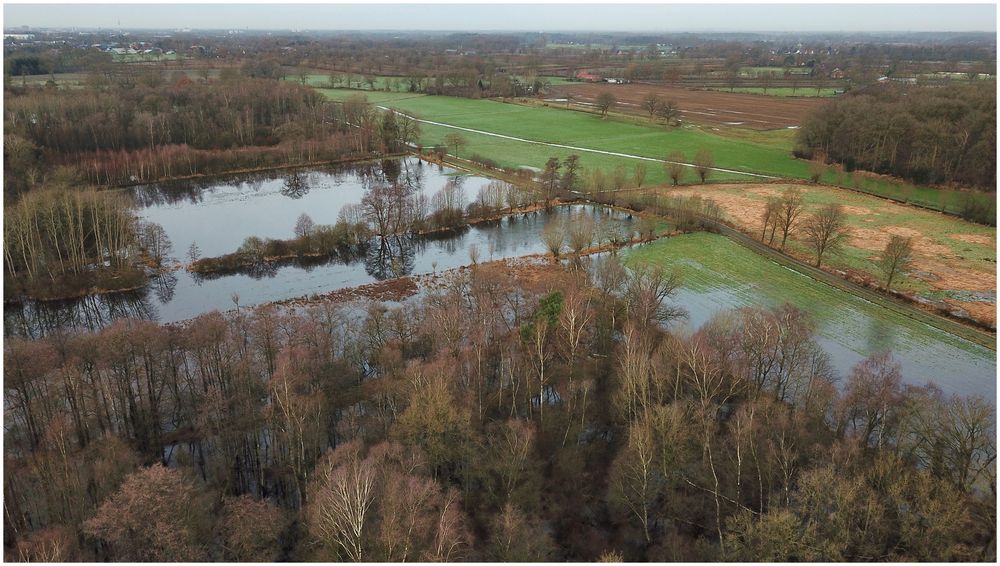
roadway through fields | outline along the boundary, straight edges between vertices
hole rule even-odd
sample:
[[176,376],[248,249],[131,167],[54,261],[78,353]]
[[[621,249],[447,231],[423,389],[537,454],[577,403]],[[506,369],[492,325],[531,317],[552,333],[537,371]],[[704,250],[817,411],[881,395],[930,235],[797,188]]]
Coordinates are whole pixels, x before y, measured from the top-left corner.
[[[421,123],[453,129],[520,142],[590,153],[661,163],[676,164],[691,168],[696,168],[694,164],[671,161],[629,154],[554,143],[538,141],[485,131],[417,118],[385,106],[377,106],[381,110],[390,111]],[[708,167],[713,171],[748,176],[763,179],[778,179],[778,177],[730,169],[714,167]]]

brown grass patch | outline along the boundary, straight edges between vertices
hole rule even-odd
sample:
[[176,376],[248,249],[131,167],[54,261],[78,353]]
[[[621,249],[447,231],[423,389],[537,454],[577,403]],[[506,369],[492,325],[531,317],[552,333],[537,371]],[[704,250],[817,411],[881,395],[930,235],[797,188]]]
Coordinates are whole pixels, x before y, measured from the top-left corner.
[[[886,201],[878,206],[845,206],[845,210],[854,220],[870,226],[853,226],[849,246],[865,251],[870,260],[877,261],[892,235],[913,238],[914,256],[911,271],[928,272],[931,276],[922,278],[932,289],[943,290],[976,291],[997,289],[996,273],[992,266],[959,258],[954,248],[938,243],[943,234],[926,233],[909,226],[895,225],[874,226],[870,224],[897,214],[913,214],[912,209]],[[675,196],[688,196],[697,195],[713,200],[719,204],[726,217],[754,237],[759,237],[762,226],[761,217],[768,197],[778,195],[789,187],[797,187],[806,192],[818,190],[838,190],[810,185],[777,183],[773,184],[724,184],[660,189],[659,193]],[[995,307],[989,303],[968,303],[951,300],[955,305],[967,310],[973,318],[995,324]],[[946,234],[949,238],[974,244],[991,246],[996,243],[988,235]],[[790,249],[786,252],[803,261],[812,262],[813,258],[797,249]],[[873,265],[872,276],[878,277]]]
[[959,234],[949,234],[946,236],[952,239],[968,243],[969,243],[987,246],[992,246],[996,244],[996,240],[995,239],[985,235]]
[[992,325],[996,325],[996,305],[992,303],[979,301],[975,302],[966,302],[949,299],[946,302],[963,309],[968,312],[970,316],[976,320]]

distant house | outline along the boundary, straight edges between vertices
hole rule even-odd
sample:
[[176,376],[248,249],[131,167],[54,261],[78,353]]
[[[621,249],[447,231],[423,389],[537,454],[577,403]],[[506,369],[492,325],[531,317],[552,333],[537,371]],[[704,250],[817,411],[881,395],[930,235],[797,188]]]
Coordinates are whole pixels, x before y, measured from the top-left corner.
[[841,69],[837,68],[836,68],[830,73],[830,77],[834,79],[841,79],[845,78],[846,74]]
[[606,82],[610,84],[624,84],[627,82],[625,79],[619,78],[606,78],[605,81]]
[[576,78],[582,80],[590,82],[599,82],[603,80],[601,76],[587,72],[581,71],[576,74]]

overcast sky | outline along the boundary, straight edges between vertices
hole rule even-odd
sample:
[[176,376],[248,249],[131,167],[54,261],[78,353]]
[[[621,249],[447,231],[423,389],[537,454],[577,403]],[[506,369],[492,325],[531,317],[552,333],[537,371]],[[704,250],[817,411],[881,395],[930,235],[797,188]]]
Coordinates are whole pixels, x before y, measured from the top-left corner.
[[194,29],[352,30],[572,31],[786,31],[790,32],[925,31],[996,31],[996,6],[984,4],[946,5],[920,4],[766,5],[741,4],[687,5],[505,5],[489,4],[467,5],[428,5],[210,4],[188,5],[147,4],[4,4],[4,29],[20,26],[44,27]]

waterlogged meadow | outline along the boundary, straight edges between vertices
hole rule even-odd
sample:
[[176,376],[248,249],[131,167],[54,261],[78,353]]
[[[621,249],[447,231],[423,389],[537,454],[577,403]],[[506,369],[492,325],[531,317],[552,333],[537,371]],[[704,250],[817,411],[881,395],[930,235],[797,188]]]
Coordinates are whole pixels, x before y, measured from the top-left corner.
[[695,329],[721,310],[753,305],[776,306],[788,302],[808,312],[816,323],[821,344],[830,355],[841,378],[846,378],[852,366],[868,355],[890,349],[902,366],[904,378],[914,384],[935,383],[947,393],[978,394],[992,400],[996,394],[996,352],[899,314],[777,264],[720,235],[697,233],[668,238],[633,248],[625,254],[628,263],[651,263],[679,269],[682,275],[683,287],[674,299],[689,312],[686,324]]

